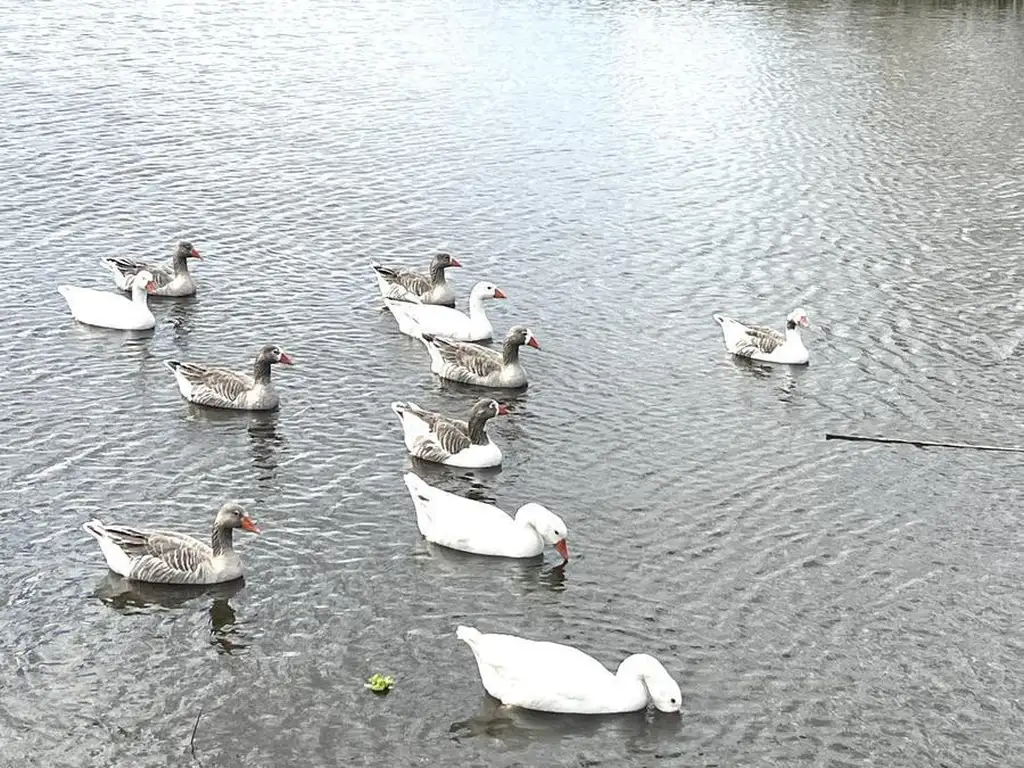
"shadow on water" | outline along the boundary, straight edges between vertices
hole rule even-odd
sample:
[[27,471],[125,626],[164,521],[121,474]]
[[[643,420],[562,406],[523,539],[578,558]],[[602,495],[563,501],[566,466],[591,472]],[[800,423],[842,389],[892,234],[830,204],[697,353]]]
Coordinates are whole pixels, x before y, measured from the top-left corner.
[[507,575],[523,585],[526,592],[543,591],[559,592],[564,591],[566,583],[566,566],[556,554],[551,556],[555,562],[549,562],[547,553],[530,558],[509,558],[475,554],[453,549],[423,540],[424,550],[427,558],[435,560],[454,570],[478,567],[490,573],[502,567]]
[[[496,481],[502,470],[501,466],[471,469],[452,467],[423,460],[409,455],[410,470],[429,484],[477,500],[493,503],[493,497],[487,493],[496,485]],[[470,492],[465,492],[465,482],[470,483]]]
[[189,338],[200,301],[196,295],[189,297],[153,297],[152,308],[159,313],[166,306],[166,314],[162,322],[174,328],[174,338],[177,346],[183,350],[187,350]]
[[97,327],[71,320],[71,333],[76,340],[91,343],[101,343],[105,345],[117,344],[123,347],[142,349],[148,351],[148,343],[154,335],[156,329],[129,331]]
[[529,387],[525,386],[520,388],[497,388],[485,387],[448,380],[434,375],[435,392],[464,396],[471,399],[472,404],[482,398],[494,399],[509,406],[510,411],[514,413],[517,405],[526,403],[528,397]]
[[236,612],[228,601],[246,586],[244,578],[222,584],[206,585],[169,585],[130,581],[109,570],[93,591],[93,595],[106,605],[125,615],[150,614],[154,608],[165,610],[176,610],[184,608],[190,602],[205,598],[212,598],[209,608],[211,643],[217,646],[219,652],[230,653],[246,648],[246,644],[237,641],[244,636],[239,628]]
[[617,738],[638,738],[648,741],[652,739],[676,736],[683,727],[682,717],[678,714],[662,713],[652,710],[610,715],[579,715],[546,713],[505,706],[484,692],[478,712],[465,719],[453,722],[448,730],[449,738],[456,742],[466,739],[485,737],[500,740],[506,748],[524,747],[537,742],[558,742],[569,736],[593,737],[603,730],[619,731]]
[[281,435],[278,428],[279,420],[278,411],[272,412],[253,413],[250,418],[247,430],[249,436],[254,466],[261,471],[260,479],[271,479],[278,465],[278,453],[286,441]]

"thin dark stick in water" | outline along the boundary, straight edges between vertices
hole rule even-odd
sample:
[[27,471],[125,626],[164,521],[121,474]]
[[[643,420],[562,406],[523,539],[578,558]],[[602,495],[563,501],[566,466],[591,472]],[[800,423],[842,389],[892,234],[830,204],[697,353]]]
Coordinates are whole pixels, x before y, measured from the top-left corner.
[[1024,453],[1024,447],[983,445],[964,443],[946,442],[880,437],[860,436],[825,432],[825,440],[863,441],[870,442],[913,445],[920,448],[927,447],[939,447],[969,449],[988,451],[1013,452]]
[[196,754],[195,739],[200,720],[203,713],[202,707],[201,706],[198,713],[193,727],[190,742],[190,746],[192,758],[199,764],[200,768],[203,768],[202,764]]

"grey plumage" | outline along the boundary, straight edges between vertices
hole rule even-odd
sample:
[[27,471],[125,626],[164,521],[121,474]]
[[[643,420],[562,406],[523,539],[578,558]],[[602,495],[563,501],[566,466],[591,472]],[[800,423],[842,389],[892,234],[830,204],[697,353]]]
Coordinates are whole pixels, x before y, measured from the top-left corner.
[[188,295],[196,291],[189,271],[188,262],[189,258],[200,258],[198,251],[188,242],[182,241],[178,246],[169,264],[152,264],[141,260],[124,257],[109,257],[102,259],[101,263],[113,273],[117,287],[129,291],[138,273],[145,270],[151,273],[153,281],[157,287],[156,293],[161,294],[173,281],[184,278],[179,288],[173,295]]
[[461,383],[496,387],[515,388],[527,385],[527,375],[519,361],[521,348],[525,343],[538,349],[540,345],[531,331],[523,326],[515,326],[509,330],[500,352],[477,344],[457,341],[424,333],[422,338],[432,357],[431,370],[443,378]]
[[210,367],[197,363],[167,360],[164,365],[174,373],[183,395],[191,402],[204,406],[250,410],[272,410],[279,405],[279,397],[271,382],[271,365],[277,363],[292,365],[291,357],[275,345],[269,344],[261,348],[255,359],[252,376],[220,368]]
[[401,267],[391,267],[375,264],[371,265],[381,281],[381,292],[384,298],[399,300],[405,299],[423,303],[454,307],[455,303],[454,293],[447,281],[445,270],[451,267],[458,267],[462,265],[448,253],[438,253],[431,261],[428,274]]
[[750,357],[758,352],[769,354],[778,347],[785,343],[785,335],[770,327],[756,326],[746,328],[746,339],[737,348],[734,354],[745,357]]
[[97,519],[82,525],[98,542],[110,568],[127,579],[164,584],[209,584],[236,579],[243,575],[242,564],[233,549],[232,530],[239,527],[259,534],[259,528],[241,505],[229,501],[219,509],[214,521],[210,544],[206,544],[191,536],[170,531],[145,529],[118,524],[106,525]]
[[[473,407],[468,421],[452,418],[433,411],[428,411],[412,403],[392,402],[392,410],[402,419],[408,448],[411,454],[424,460],[444,463],[453,456],[474,446],[487,446],[491,442],[486,432],[486,422],[495,416],[507,414],[507,408],[493,399],[480,399]],[[409,416],[422,425],[410,429],[405,420]]]

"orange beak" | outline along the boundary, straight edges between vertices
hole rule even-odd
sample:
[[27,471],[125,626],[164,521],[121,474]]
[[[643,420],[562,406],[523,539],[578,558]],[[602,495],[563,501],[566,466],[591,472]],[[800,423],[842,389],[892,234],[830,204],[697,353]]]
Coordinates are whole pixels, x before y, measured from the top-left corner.
[[505,293],[496,287],[492,298],[501,299],[505,299],[506,297]]
[[570,558],[566,539],[563,538],[554,544],[555,549],[563,559],[566,563]]
[[198,250],[193,247],[190,255],[191,257],[196,259],[203,260],[203,258],[198,251]]
[[280,356],[279,363],[286,365],[293,365],[293,358],[286,353],[282,352]]
[[541,349],[539,342],[535,337],[531,336],[530,340],[526,344],[539,350]]
[[252,518],[248,516],[241,517],[241,525],[244,530],[257,534],[261,533],[261,529]]

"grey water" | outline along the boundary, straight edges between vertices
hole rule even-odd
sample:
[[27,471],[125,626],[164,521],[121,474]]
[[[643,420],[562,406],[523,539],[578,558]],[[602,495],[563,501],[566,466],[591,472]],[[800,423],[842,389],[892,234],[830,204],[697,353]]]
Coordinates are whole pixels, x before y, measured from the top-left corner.
[[[115,3],[0,0],[0,339],[0,766],[187,766],[196,714],[195,756],[206,766],[464,765],[469,766],[998,766],[1023,765],[1021,455],[824,441],[825,431],[1019,445],[1024,301],[1024,16],[1019,2],[436,0]],[[451,273],[463,303],[474,281],[493,280],[509,297],[488,307],[498,334],[524,323],[544,347],[522,353],[532,384],[489,429],[506,454],[500,471],[428,468],[408,458],[390,402],[398,398],[462,416],[477,393],[432,377],[424,349],[382,312],[369,262],[422,266],[441,249],[465,264]],[[575,644],[612,668],[632,651],[658,656],[684,690],[683,713],[583,719],[506,710],[485,695],[469,650],[453,636],[457,624]],[[110,574],[81,524],[91,518],[207,534],[215,507],[230,497],[245,501],[265,532],[235,537],[249,572],[244,583],[188,592],[131,586]],[[513,509],[538,500],[567,520],[573,560],[495,561],[424,544],[401,475],[412,467],[437,486]],[[180,238],[201,250],[196,298],[154,300],[155,332],[127,335],[76,325],[55,286],[111,287],[98,259],[115,254],[167,259]],[[174,357],[246,368],[262,343],[280,344],[297,362],[274,370],[283,405],[271,415],[213,412],[184,403],[162,361]],[[741,363],[727,357],[712,311],[780,328],[795,306],[808,311],[811,365],[797,369]],[[380,698],[362,687],[373,672],[395,676],[395,690]]]

